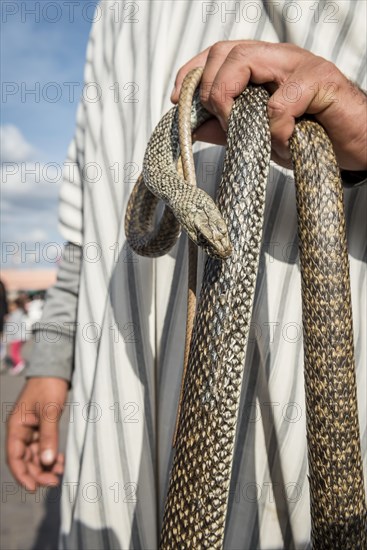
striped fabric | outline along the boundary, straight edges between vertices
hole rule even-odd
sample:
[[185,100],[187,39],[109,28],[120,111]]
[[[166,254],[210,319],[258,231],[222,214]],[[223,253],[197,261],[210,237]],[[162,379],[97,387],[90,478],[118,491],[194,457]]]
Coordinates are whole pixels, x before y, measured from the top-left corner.
[[[126,245],[123,220],[129,194],[140,171],[146,144],[156,123],[171,106],[169,99],[176,72],[184,62],[217,40],[244,39],[291,42],[333,61],[345,74],[366,89],[366,1],[265,1],[209,2],[178,0],[118,2],[104,0],[98,8],[87,51],[84,99],[79,107],[75,137],[70,147],[61,194],[60,226],[64,239],[83,246],[73,389],[73,413],[69,428],[66,469],[63,484],[61,545],[63,549],[156,549],[172,457],[171,445],[184,351],[186,256],[187,243],[184,234],[169,255],[153,260],[135,256]],[[265,229],[253,315],[252,336],[247,358],[225,541],[226,550],[252,549],[308,548],[310,530],[302,350],[300,280],[297,245],[295,195],[291,173],[272,164],[268,187]],[[361,432],[366,453],[366,268],[366,186],[345,191],[349,243]],[[223,148],[199,144],[195,154],[199,184],[214,196],[223,159]],[[200,252],[200,278],[205,258]]]

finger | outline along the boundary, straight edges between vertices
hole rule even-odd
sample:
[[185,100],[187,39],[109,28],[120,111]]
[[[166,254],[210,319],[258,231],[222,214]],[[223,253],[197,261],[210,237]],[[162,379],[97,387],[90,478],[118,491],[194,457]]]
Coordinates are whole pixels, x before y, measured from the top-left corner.
[[234,100],[246,88],[250,81],[254,84],[266,84],[268,89],[274,92],[282,81],[284,81],[294,65],[299,54],[292,49],[287,53],[281,45],[263,42],[243,41],[234,46],[230,51],[215,77],[209,96],[204,104],[206,108],[217,116],[224,130],[226,130],[229,116]]
[[23,486],[27,490],[32,492],[36,491],[38,485],[36,481],[30,473],[23,460],[16,460],[12,462],[12,465],[9,464],[9,467],[13,476],[19,484]]
[[40,466],[40,458],[39,443],[37,442],[30,445],[31,456],[31,460],[38,466]]
[[64,455],[61,453],[59,453],[55,462],[50,471],[53,473],[58,474],[62,474],[64,470],[64,463],[65,465]]
[[24,461],[27,462],[33,459],[33,455],[32,451],[30,447],[26,447],[24,457]]
[[61,464],[65,464],[65,455],[62,453],[58,453],[57,462]]
[[56,463],[52,470],[52,473],[59,475],[62,475],[64,472],[64,465],[59,463]]
[[272,141],[272,146],[274,150],[281,159],[286,160],[290,158],[289,145],[289,140],[294,130],[296,119],[306,113],[315,114],[320,113],[328,108],[331,105],[323,99],[320,93],[320,87],[323,88],[324,76],[320,76],[320,72],[325,69],[325,61],[315,57],[312,57],[310,62],[305,64],[296,72],[291,75],[276,91],[271,97],[268,104],[268,111]]
[[194,57],[184,65],[181,68],[178,72],[176,76],[174,87],[171,94],[171,101],[177,104],[179,96],[183,80],[188,73],[194,68],[204,66],[206,61],[207,56],[210,48],[205,49],[205,50]]
[[36,489],[36,485],[35,481],[28,473],[26,462],[29,456],[28,444],[32,437],[33,430],[31,427],[22,425],[15,422],[9,422],[6,447],[7,447],[7,463],[10,470],[15,479],[27,489],[33,491]]
[[41,463],[40,458],[39,448],[38,444],[32,444],[29,450],[29,457],[28,461],[33,463],[32,464],[36,467],[38,472],[44,471],[49,472],[56,474],[62,474],[64,470],[64,456],[62,453],[58,453],[56,460],[52,466],[45,466]]
[[56,474],[51,471],[45,471],[40,467],[36,466],[33,462],[27,464],[28,471],[32,478],[36,481],[37,485],[46,486],[50,485],[55,486],[59,484],[59,479]]
[[50,418],[46,415],[42,415],[40,419],[40,437],[39,441],[40,457],[41,463],[45,466],[51,466],[55,461],[57,456],[58,448],[58,427],[59,425],[58,420],[61,413],[61,407],[59,413],[56,419],[55,417]]
[[242,46],[235,46],[229,53],[222,65],[215,76],[210,91],[207,95],[202,97],[202,101],[205,107],[218,118],[223,129],[227,131],[227,122],[235,98],[239,96],[242,91],[246,88],[251,76],[251,70],[249,64],[244,62],[244,56]]
[[212,92],[212,89],[218,72],[225,61],[229,53],[240,41],[223,41],[215,44],[209,49],[200,85],[200,98],[205,107]]
[[[207,48],[187,62],[178,72],[176,76],[174,88],[171,95],[171,101],[177,104],[183,80],[190,70],[196,67],[204,66],[204,71],[201,88],[203,94],[206,90],[210,91],[214,78],[219,68],[230,50],[237,44],[244,41],[235,40],[233,41],[227,41],[219,42]],[[247,41],[251,43],[256,41]],[[210,61],[208,58],[210,54]]]
[[33,476],[29,472],[28,467],[29,459],[26,455],[28,450],[24,447],[21,452],[21,447],[18,448],[15,454],[8,454],[8,466],[11,472],[15,479],[29,491],[35,491],[37,487],[37,483]]

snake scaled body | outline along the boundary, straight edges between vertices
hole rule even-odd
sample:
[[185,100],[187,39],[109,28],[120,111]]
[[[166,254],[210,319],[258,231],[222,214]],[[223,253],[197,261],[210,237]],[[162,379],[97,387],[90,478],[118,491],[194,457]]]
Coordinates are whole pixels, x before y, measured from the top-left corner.
[[[270,157],[270,134],[267,119],[268,94],[263,88],[249,86],[236,100],[230,116],[224,169],[215,204],[204,192],[187,184],[176,168],[180,150],[177,126],[177,108],[171,109],[163,118],[152,135],[144,160],[143,172],[130,197],[125,219],[125,231],[129,244],[137,253],[152,256],[164,254],[176,242],[182,225],[193,241],[204,247],[208,255],[195,319],[178,427],[176,446],[165,507],[160,546],[162,550],[183,549],[222,548],[223,544],[239,403],[261,244],[266,186]],[[341,181],[331,145],[324,130],[316,123],[304,121],[297,125],[291,141],[291,150],[295,168],[302,278],[307,428],[311,502],[312,540],[314,549],[363,549],[366,544],[366,509],[360,447],[354,364],[348,259],[346,245]],[[196,97],[189,122],[193,131],[209,116]],[[160,196],[167,205],[158,225],[154,227],[154,214]]]

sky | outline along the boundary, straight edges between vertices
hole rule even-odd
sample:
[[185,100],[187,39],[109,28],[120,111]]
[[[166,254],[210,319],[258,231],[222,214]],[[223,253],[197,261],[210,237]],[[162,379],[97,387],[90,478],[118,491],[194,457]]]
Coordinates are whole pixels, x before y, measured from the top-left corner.
[[1,242],[2,254],[1,263],[3,268],[40,268],[53,267],[59,258],[63,241],[57,229],[57,213],[59,188],[61,183],[61,168],[74,132],[76,111],[83,88],[83,77],[86,47],[93,18],[99,14],[94,10],[98,1],[79,0],[0,0],[1,30],[0,36],[1,86],[0,153],[1,161]]

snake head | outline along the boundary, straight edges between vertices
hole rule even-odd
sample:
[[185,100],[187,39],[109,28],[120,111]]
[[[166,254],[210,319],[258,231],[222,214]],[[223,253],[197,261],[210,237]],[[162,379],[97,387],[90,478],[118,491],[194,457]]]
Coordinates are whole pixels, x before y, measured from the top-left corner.
[[218,208],[210,196],[202,190],[197,188],[195,204],[191,210],[186,213],[186,220],[183,224],[189,236],[195,244],[202,247],[208,255],[214,258],[224,259],[229,257],[232,252],[232,248],[228,233],[227,226]]

